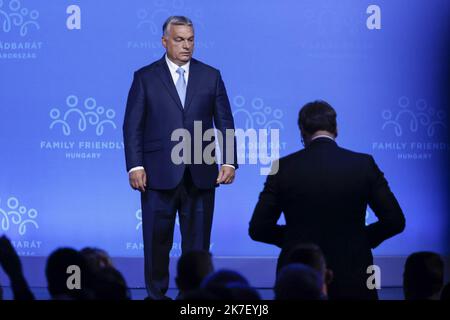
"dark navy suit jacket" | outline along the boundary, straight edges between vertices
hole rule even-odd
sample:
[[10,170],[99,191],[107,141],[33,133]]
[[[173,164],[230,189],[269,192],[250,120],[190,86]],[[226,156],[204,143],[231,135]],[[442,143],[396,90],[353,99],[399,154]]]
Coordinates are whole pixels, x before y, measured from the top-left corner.
[[[261,193],[250,223],[249,233],[252,239],[276,245],[283,249],[279,259],[279,268],[285,263],[284,258],[291,248],[302,242],[311,242],[319,245],[325,256],[328,266],[334,273],[334,278],[329,288],[330,298],[344,298],[357,299],[376,298],[376,292],[367,288],[366,281],[369,276],[366,271],[368,266],[373,264],[371,249],[376,247],[385,240],[403,231],[405,224],[404,214],[395,196],[391,191],[382,171],[377,166],[372,156],[340,148],[334,141],[327,138],[317,138],[307,148],[279,159],[277,174],[269,175]],[[366,209],[369,204],[379,221],[365,225]],[[287,224],[278,226],[277,222],[283,211]]]
[[[182,179],[185,169],[189,167],[193,182],[199,189],[215,188],[218,171],[217,163],[208,164],[203,161],[199,164],[174,164],[171,158],[172,148],[181,141],[171,141],[172,132],[177,129],[184,128],[190,132],[193,146],[194,134],[194,121],[202,121],[202,136],[204,131],[214,127],[223,134],[224,140],[222,151],[224,163],[234,165],[237,169],[236,145],[230,149],[234,151],[234,156],[227,157],[226,153],[228,149],[225,137],[226,129],[234,129],[234,122],[227,93],[219,71],[193,58],[190,63],[189,76],[184,109],[181,103],[166,62],[165,57],[135,72],[133,81],[129,92],[123,127],[127,171],[136,166],[143,166],[148,176],[147,186],[152,189],[174,189]],[[202,142],[202,151],[211,141]],[[193,148],[191,154],[191,163],[195,162]],[[233,161],[224,161],[230,157]]]

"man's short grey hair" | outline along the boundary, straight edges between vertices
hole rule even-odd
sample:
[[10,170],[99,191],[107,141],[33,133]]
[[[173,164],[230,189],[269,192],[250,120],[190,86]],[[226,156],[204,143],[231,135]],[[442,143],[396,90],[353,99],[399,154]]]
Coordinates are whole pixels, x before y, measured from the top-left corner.
[[170,25],[181,25],[188,26],[192,28],[193,28],[193,25],[192,20],[185,16],[171,16],[164,22],[163,27],[163,36],[166,36],[168,32],[168,29]]

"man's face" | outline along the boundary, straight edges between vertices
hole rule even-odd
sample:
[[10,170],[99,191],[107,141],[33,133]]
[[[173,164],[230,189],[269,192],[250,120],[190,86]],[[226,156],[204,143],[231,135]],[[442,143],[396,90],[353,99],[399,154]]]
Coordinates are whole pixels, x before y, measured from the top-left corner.
[[162,43],[166,50],[168,58],[176,64],[180,66],[185,64],[190,61],[192,57],[194,46],[194,33],[192,28],[188,26],[182,25],[169,25],[166,35],[162,37]]

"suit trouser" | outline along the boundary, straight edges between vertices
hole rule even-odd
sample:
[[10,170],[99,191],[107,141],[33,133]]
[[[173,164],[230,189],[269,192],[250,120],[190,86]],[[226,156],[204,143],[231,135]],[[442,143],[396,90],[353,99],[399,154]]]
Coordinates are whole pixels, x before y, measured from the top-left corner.
[[193,250],[205,250],[209,251],[215,193],[215,189],[199,189],[193,184],[189,169],[186,169],[182,180],[175,189],[167,190],[148,190],[141,194],[143,238],[144,244],[144,258],[145,280],[148,294],[151,299],[159,299],[164,298],[169,286],[169,254],[173,244],[173,238],[176,216],[178,211],[181,236],[181,248],[183,253]]

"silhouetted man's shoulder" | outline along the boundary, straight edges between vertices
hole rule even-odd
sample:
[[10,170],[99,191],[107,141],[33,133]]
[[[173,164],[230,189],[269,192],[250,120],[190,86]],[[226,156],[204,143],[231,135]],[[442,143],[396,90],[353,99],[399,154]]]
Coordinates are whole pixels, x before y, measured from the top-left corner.
[[[350,158],[363,160],[367,161],[371,161],[373,159],[372,155],[355,151],[340,147],[337,147],[332,153],[336,153],[340,156],[348,157]],[[282,157],[278,160],[280,164],[288,165],[298,161],[306,157],[308,153],[308,149],[303,149],[296,152],[290,154],[286,156]]]
[[303,149],[280,158],[274,161],[272,165],[272,172],[275,168],[278,172],[281,168],[292,168],[299,164],[299,160],[300,162],[303,154],[304,154],[305,150],[306,149]]
[[304,156],[306,148],[298,151],[285,156],[278,159],[279,162],[285,164],[289,164],[296,161]]
[[367,161],[371,161],[373,159],[372,155],[365,153],[355,151],[340,147],[338,147],[338,149],[342,154],[353,158]]

